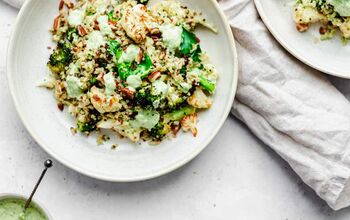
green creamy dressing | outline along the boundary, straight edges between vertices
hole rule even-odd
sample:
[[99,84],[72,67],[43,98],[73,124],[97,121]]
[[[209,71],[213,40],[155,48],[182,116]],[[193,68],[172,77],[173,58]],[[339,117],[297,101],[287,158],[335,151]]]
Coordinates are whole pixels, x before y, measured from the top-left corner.
[[174,51],[175,50],[180,46],[182,39],[182,27],[170,25],[162,25],[160,28],[160,30],[162,34],[163,40],[166,45],[169,49],[170,51]]
[[140,52],[140,48],[137,46],[132,44],[128,46],[125,52],[124,51],[118,61],[118,63],[125,63],[132,62],[138,58]]
[[150,130],[158,123],[160,118],[160,114],[156,111],[149,110],[145,110],[140,112],[136,115],[136,116],[134,121],[131,121],[132,127],[136,128],[140,128],[141,127]]
[[72,98],[78,98],[81,94],[81,84],[80,79],[74,76],[69,76],[66,78],[67,88],[67,92],[69,97]]
[[109,74],[105,74],[103,77],[105,84],[105,94],[108,96],[112,96],[114,93],[116,89],[116,85],[115,78],[113,74],[114,73],[107,73]]
[[9,198],[8,199],[4,199],[0,200],[0,219],[3,220],[49,220],[46,216],[39,208],[34,205],[30,205],[24,213],[23,211],[25,204],[25,200],[21,199]]

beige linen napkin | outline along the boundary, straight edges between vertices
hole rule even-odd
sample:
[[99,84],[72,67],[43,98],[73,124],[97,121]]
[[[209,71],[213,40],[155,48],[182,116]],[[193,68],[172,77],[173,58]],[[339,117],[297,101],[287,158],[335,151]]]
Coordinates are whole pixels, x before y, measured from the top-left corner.
[[[240,76],[236,99],[232,111],[234,115],[245,123],[257,137],[273,149],[290,164],[293,169],[302,179],[308,185],[335,210],[345,207],[350,205],[350,155],[350,103],[326,79],[323,75],[307,67],[292,57],[283,49],[279,45],[270,34],[260,19],[254,6],[253,0],[222,0],[218,2],[228,18],[237,42],[240,65]],[[3,0],[16,7],[20,7],[24,0]]]

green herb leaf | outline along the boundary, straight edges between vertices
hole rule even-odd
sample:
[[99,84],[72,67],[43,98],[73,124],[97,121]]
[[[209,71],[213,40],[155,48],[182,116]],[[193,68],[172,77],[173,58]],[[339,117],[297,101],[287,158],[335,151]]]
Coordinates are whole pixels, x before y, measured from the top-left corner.
[[184,55],[190,55],[194,47],[194,45],[198,43],[197,40],[197,38],[195,34],[186,30],[187,29],[183,28],[182,35],[182,41],[179,48],[180,52]]
[[137,75],[141,75],[141,78],[143,78],[147,77],[153,64],[150,58],[146,52],[144,55],[144,58],[142,62],[136,66],[136,68],[133,72],[132,74]]
[[118,18],[114,17],[114,10],[112,10],[107,14],[108,18],[109,21],[113,21],[114,22],[118,20],[116,19]]
[[118,69],[118,73],[121,79],[124,81],[126,80],[128,76],[132,74],[131,65],[131,63],[118,63],[117,66]]
[[118,57],[116,58],[118,59],[119,57],[116,55],[120,54],[118,55],[121,56],[120,55],[122,51],[120,50],[119,49],[121,45],[118,41],[114,40],[110,40],[109,42],[108,40],[108,50],[111,55],[114,55]]
[[117,65],[118,71],[120,78],[124,81],[126,80],[128,76],[133,75],[141,75],[141,78],[143,78],[147,77],[150,72],[151,68],[153,64],[150,58],[146,52],[142,61],[139,65],[138,63],[136,67],[134,70],[131,69],[132,63],[118,63]]
[[191,56],[192,60],[195,62],[201,62],[200,55],[202,51],[199,44],[198,44],[196,48],[196,49]]

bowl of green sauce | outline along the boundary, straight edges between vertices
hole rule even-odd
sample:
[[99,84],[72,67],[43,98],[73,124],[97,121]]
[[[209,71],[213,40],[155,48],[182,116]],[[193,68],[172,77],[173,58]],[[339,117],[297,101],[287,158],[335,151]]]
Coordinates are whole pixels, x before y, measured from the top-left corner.
[[52,220],[52,219],[43,208],[36,203],[37,202],[32,201],[29,207],[24,212],[24,207],[26,202],[26,198],[22,196],[14,194],[0,194],[0,219],[3,220]]

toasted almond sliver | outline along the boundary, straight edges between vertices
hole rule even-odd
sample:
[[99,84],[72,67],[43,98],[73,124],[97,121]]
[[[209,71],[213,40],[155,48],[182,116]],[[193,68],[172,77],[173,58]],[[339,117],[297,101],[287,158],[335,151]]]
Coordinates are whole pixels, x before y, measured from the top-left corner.
[[54,29],[56,32],[60,26],[61,20],[60,16],[57,16],[54,20],[53,30]]
[[296,29],[300,32],[304,32],[308,30],[309,28],[309,24],[297,23],[296,25]]
[[60,0],[59,6],[59,10],[62,10],[64,5],[64,1],[62,0]]
[[157,70],[153,72],[148,76],[149,81],[153,82],[154,81],[161,77],[161,73]]

